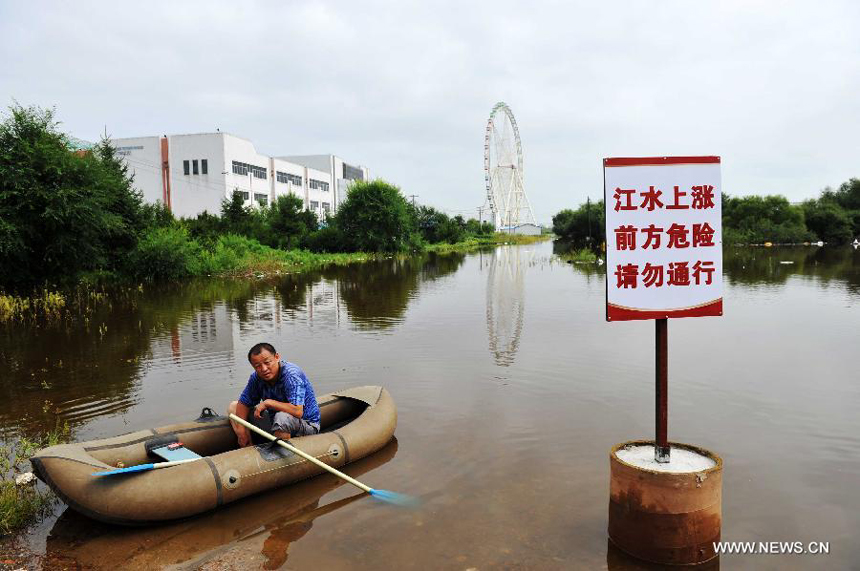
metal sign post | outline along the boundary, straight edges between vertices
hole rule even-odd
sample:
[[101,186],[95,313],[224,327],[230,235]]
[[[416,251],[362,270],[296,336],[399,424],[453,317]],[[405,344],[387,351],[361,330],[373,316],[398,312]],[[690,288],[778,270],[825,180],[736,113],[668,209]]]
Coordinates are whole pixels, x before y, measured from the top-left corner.
[[668,354],[667,327],[668,319],[655,319],[656,360],[655,391],[655,431],[656,435],[655,458],[657,462],[668,463],[670,459],[670,452],[667,433],[668,399]]

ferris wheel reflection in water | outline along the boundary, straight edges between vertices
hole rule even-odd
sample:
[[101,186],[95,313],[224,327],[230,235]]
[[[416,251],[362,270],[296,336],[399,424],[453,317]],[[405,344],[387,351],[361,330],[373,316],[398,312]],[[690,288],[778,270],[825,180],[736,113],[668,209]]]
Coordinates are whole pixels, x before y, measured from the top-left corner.
[[489,342],[489,349],[497,366],[507,367],[513,364],[517,353],[523,328],[525,303],[524,286],[525,267],[533,256],[532,251],[519,247],[499,246],[489,256],[481,255],[481,267],[487,269],[486,314]]

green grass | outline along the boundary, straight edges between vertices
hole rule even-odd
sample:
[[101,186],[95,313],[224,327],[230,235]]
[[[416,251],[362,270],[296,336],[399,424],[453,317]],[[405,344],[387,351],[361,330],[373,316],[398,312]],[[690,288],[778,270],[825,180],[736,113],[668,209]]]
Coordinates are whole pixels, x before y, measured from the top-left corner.
[[529,244],[551,239],[551,235],[546,235],[530,236],[501,233],[496,233],[491,235],[475,236],[466,239],[466,240],[452,244],[443,243],[428,245],[426,250],[439,253],[468,251],[484,247],[508,244]]
[[253,239],[236,235],[227,235],[219,238],[211,252],[207,251],[202,254],[199,274],[240,277],[247,277],[309,270],[331,265],[343,265],[381,258],[380,254],[356,253],[315,253],[305,250],[280,250],[264,245]]
[[561,260],[582,263],[596,263],[598,259],[598,255],[592,250],[587,248],[583,248],[578,250],[573,250],[567,253],[558,256]]
[[50,510],[56,499],[51,490],[43,489],[39,484],[19,486],[15,484],[15,478],[29,469],[29,460],[39,449],[68,441],[70,436],[68,425],[58,423],[57,427],[48,433],[34,438],[20,437],[4,437],[0,442],[0,535],[9,535],[35,522]]

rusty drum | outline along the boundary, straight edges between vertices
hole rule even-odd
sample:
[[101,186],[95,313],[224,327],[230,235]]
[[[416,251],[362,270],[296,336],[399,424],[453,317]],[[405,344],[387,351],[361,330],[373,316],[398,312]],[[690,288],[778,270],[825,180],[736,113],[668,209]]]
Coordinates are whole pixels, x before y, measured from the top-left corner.
[[[695,565],[707,562],[717,556],[713,543],[720,541],[721,523],[721,490],[722,460],[716,454],[695,446],[672,442],[670,446],[674,456],[703,457],[703,466],[694,466],[688,471],[661,471],[647,467],[647,463],[630,460],[629,451],[655,445],[653,441],[629,441],[617,445],[610,451],[610,495],[608,535],[613,544],[623,551],[640,559],[662,564]],[[683,465],[674,470],[686,470]],[[619,458],[619,451],[626,459]]]

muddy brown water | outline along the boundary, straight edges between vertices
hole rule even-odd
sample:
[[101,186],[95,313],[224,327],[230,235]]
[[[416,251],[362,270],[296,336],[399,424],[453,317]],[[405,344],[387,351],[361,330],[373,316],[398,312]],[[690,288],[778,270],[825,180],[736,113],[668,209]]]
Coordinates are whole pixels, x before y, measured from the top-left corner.
[[[607,545],[608,450],[619,441],[653,437],[654,330],[651,322],[605,323],[603,269],[559,261],[550,242],[477,252],[386,261],[267,280],[209,280],[118,295],[83,321],[62,325],[0,327],[0,426],[7,434],[49,427],[60,417],[71,425],[74,439],[87,440],[197,417],[204,405],[221,409],[240,392],[250,372],[245,353],[254,342],[268,341],[305,370],[320,394],[365,383],[386,385],[399,407],[396,440],[377,454],[349,467],[348,472],[370,485],[420,497],[421,507],[406,510],[381,504],[328,474],[187,520],[150,528],[118,528],[94,522],[61,506],[23,539],[48,567],[151,568],[646,569]],[[723,555],[719,565],[727,569],[856,568],[860,559],[860,496],[855,489],[860,467],[860,250],[801,247],[727,249],[725,255],[725,316],[669,322],[669,438],[708,448],[724,457],[723,539],[740,541],[829,541],[830,555]]]

